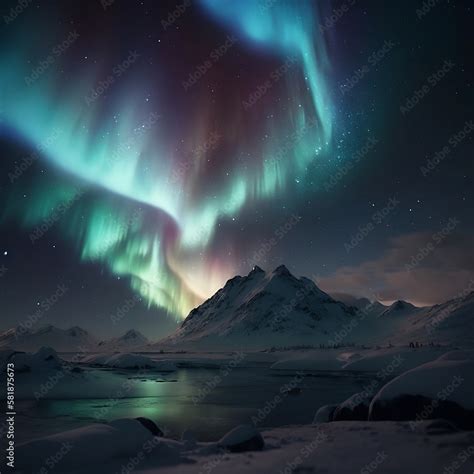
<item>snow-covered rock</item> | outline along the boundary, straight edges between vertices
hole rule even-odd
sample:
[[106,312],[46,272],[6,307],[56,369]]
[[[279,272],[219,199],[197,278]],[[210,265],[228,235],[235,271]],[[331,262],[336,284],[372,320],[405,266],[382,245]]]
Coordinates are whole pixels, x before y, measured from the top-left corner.
[[141,417],[137,417],[136,420],[138,421],[155,436],[159,436],[160,437],[164,435],[163,431],[151,420],[149,418]]
[[[40,468],[53,465],[58,472],[120,472],[120,467],[125,465],[141,453],[141,461],[152,453],[160,458],[160,465],[170,464],[179,459],[180,449],[162,441],[162,438],[155,437],[143,424],[134,419],[118,419],[107,424],[97,423],[81,428],[60,433],[18,445],[17,450],[16,462],[20,471],[25,472],[42,472]],[[109,467],[114,466],[113,470],[104,469],[104,461]]]
[[325,405],[319,408],[317,411],[313,420],[313,423],[326,423],[332,421],[334,412],[338,406],[337,404],[333,404],[331,405]]
[[[448,473],[472,473],[474,469],[473,433],[457,431],[444,422],[422,421],[416,430],[410,431],[410,424],[405,422],[346,422],[280,427],[262,432],[266,449],[245,453],[222,452],[218,443],[195,443],[192,447],[185,443],[164,438],[154,437],[135,420],[119,420],[108,424],[95,424],[76,430],[61,433],[20,445],[17,449],[18,471],[22,474],[45,471],[53,464],[54,472],[73,474],[93,474],[133,472],[137,474],[192,474],[209,472],[254,474],[259,473],[265,474],[285,472],[321,472],[332,474],[415,472],[419,474]],[[237,442],[248,438],[250,431],[243,436],[237,432],[230,437]]]
[[145,368],[163,371],[172,371],[177,370],[176,364],[170,360],[161,360],[157,361],[143,355],[128,353],[117,353],[115,354],[95,354],[86,356],[81,359],[81,363],[87,365],[107,367],[111,368],[130,369]]
[[252,425],[240,425],[230,431],[219,440],[218,445],[231,452],[258,451],[263,449],[264,445],[264,441],[262,436],[258,430]]
[[438,359],[406,372],[389,382],[376,394],[371,403],[369,411],[369,419],[376,420],[413,420],[418,421],[436,418],[445,418],[463,428],[474,428],[474,360],[442,360]]
[[338,405],[333,414],[332,421],[342,421],[361,420],[363,421],[368,419],[369,407],[371,399],[363,392],[361,393],[357,393]]

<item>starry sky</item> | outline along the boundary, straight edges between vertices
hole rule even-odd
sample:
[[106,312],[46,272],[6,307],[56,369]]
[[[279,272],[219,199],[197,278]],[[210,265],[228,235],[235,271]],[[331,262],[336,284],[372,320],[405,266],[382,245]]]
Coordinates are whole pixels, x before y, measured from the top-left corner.
[[474,288],[472,190],[474,118],[472,114],[472,8],[469,1],[399,1],[221,0],[141,1],[109,0],[51,2],[35,0],[25,3],[3,2],[0,31],[0,137],[1,144],[0,283],[1,326],[3,330],[26,320],[63,327],[79,325],[105,338],[133,327],[154,338],[167,334],[196,306],[236,274],[246,273],[256,264],[269,271],[283,263],[295,274],[312,277],[323,290],[361,295],[387,302],[402,298],[417,304],[435,304]]

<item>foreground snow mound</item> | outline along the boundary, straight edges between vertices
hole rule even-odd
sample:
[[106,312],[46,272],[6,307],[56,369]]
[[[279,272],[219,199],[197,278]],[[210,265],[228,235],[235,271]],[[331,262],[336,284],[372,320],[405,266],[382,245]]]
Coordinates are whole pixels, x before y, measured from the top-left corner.
[[56,472],[73,474],[82,473],[93,474],[97,473],[152,472],[159,468],[176,466],[178,473],[182,467],[191,462],[186,456],[192,454],[208,462],[215,461],[217,455],[222,456],[223,450],[227,453],[240,453],[248,451],[261,451],[264,447],[263,436],[252,426],[242,425],[233,429],[217,442],[199,443],[192,439],[177,441],[162,437],[163,433],[152,420],[145,418],[120,419],[107,423],[97,423],[80,428],[33,440],[17,446],[17,472],[24,474],[35,472],[47,472],[54,467]]
[[463,428],[474,429],[474,360],[445,360],[439,359],[408,371],[389,382],[376,394],[371,403],[369,411],[369,420],[411,420],[420,421],[425,419],[444,418]]
[[360,420],[365,421],[368,419],[370,399],[364,392],[355,394],[337,406],[332,416],[332,421],[353,421]]
[[248,425],[240,425],[224,435],[218,443],[219,446],[231,452],[258,451],[262,450],[264,446],[264,440],[260,433],[254,426]]
[[141,368],[152,369],[162,371],[173,371],[177,370],[177,366],[173,361],[165,360],[156,361],[146,356],[128,353],[121,353],[119,354],[97,354],[84,357],[81,361],[81,363],[96,366],[125,369],[137,369]]
[[432,433],[422,426],[418,432],[411,432],[408,423],[384,422],[371,423],[367,422],[339,422],[319,425],[291,426],[271,429],[262,433],[266,443],[266,449],[246,454],[232,453],[201,455],[189,454],[196,464],[179,465],[161,470],[143,470],[136,474],[195,474],[199,473],[256,474],[355,474],[389,474],[405,473],[414,474],[472,474],[474,467],[474,434],[465,432],[454,432]]
[[458,360],[473,360],[474,362],[474,350],[455,350],[457,351],[453,351],[443,354],[440,358],[439,356],[438,360],[449,360],[453,361]]
[[[291,426],[271,429],[262,433],[265,443],[265,449],[248,453],[232,452],[218,443],[185,443],[164,438],[155,437],[135,420],[118,420],[109,424],[97,424],[26,443],[17,447],[18,472],[25,474],[36,472],[55,472],[67,474],[95,474],[114,473],[159,474],[233,473],[260,474],[300,472],[335,474],[372,473],[414,473],[421,474],[448,473],[471,474],[474,470],[474,433],[460,432],[445,422],[421,422],[416,430],[410,430],[409,423],[397,422],[342,422],[317,425]],[[221,441],[228,439],[231,447],[250,439],[255,433],[252,427],[238,427],[227,434]]]
[[338,405],[333,404],[331,405],[325,405],[319,408],[314,418],[313,422],[314,424],[321,423],[326,423],[332,421],[334,412],[338,406]]
[[[98,423],[35,440],[22,444],[17,447],[16,461],[21,472],[44,472],[40,469],[50,468],[52,463],[56,468],[58,472],[120,472],[120,466],[125,465],[138,456],[138,460],[144,461],[145,456],[159,455],[160,465],[172,464],[178,461],[180,457],[180,449],[171,443],[162,442],[162,438],[155,437],[140,421],[133,419],[119,419],[106,424]],[[104,462],[109,463],[115,463],[115,471],[102,470]]]

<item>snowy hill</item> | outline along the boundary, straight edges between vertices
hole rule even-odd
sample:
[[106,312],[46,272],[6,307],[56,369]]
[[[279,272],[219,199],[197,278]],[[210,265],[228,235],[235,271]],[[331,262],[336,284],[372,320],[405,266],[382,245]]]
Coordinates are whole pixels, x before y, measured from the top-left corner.
[[22,327],[12,328],[0,334],[0,349],[4,349],[9,348],[17,350],[30,351],[35,351],[44,346],[50,347],[59,352],[74,352],[93,349],[97,343],[95,338],[82,328],[76,326],[68,329],[61,329],[51,325],[46,325],[34,331],[28,330]]
[[331,296],[336,300],[342,302],[348,306],[352,306],[358,309],[358,310],[366,312],[368,316],[378,316],[388,308],[378,301],[371,301],[367,298],[363,297],[358,297],[345,293],[331,293]]
[[395,340],[406,342],[414,339],[424,342],[428,342],[432,341],[444,344],[451,344],[463,346],[470,346],[474,345],[474,291],[465,296],[455,298],[444,303],[430,307],[424,308],[420,308],[415,313],[410,315],[407,323],[402,326],[399,335]]
[[121,336],[116,338],[99,342],[97,346],[97,350],[101,351],[112,352],[118,351],[119,352],[123,351],[136,350],[142,348],[151,342],[142,334],[138,331],[131,329]]
[[189,343],[227,347],[231,344],[235,347],[269,347],[273,345],[284,346],[327,343],[334,333],[355,316],[357,310],[335,300],[316,286],[312,280],[304,277],[296,278],[283,265],[268,273],[256,266],[247,276],[237,276],[231,279],[213,296],[198,307],[192,310],[177,331],[172,335],[159,342],[159,346],[165,345]]
[[381,313],[379,317],[384,318],[407,317],[405,316],[411,315],[417,312],[421,309],[408,302],[401,300],[397,300]]

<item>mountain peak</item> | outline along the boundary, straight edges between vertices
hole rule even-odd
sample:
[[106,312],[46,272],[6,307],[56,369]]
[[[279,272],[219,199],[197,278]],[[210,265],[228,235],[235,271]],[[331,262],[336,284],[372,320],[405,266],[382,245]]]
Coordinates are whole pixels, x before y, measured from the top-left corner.
[[290,275],[291,277],[291,273],[285,265],[279,265],[273,272],[273,274],[283,276],[283,275],[288,276]]
[[254,275],[257,274],[265,273],[265,272],[262,268],[257,265],[256,264],[250,272],[249,272],[248,276]]
[[356,314],[354,310],[334,300],[327,294],[318,288],[311,279],[294,277],[285,265],[280,265],[270,273],[266,273],[257,266],[245,277],[236,277],[228,282],[210,298],[192,311],[174,334],[164,339],[165,343],[180,341],[204,344],[214,340],[217,345],[225,345],[227,340],[237,344],[249,344],[259,346],[264,340],[271,345],[287,344],[289,340],[296,341],[299,345],[303,341],[326,340],[329,334],[334,332],[334,328],[345,323]]
[[52,332],[57,329],[54,325],[50,324],[47,324],[40,327],[39,328],[36,332],[39,334],[47,333]]
[[72,336],[84,335],[88,335],[87,331],[78,326],[74,326],[65,331],[67,332],[66,333]]
[[396,300],[390,307],[391,309],[396,310],[410,309],[415,308],[415,306],[408,302],[401,300]]
[[141,339],[145,339],[145,338],[141,333],[134,329],[130,329],[120,338],[123,339],[132,339],[136,338]]
[[398,300],[394,302],[378,316],[380,317],[387,317],[402,316],[404,317],[413,313],[419,310],[421,308],[418,308],[412,304],[406,301]]

